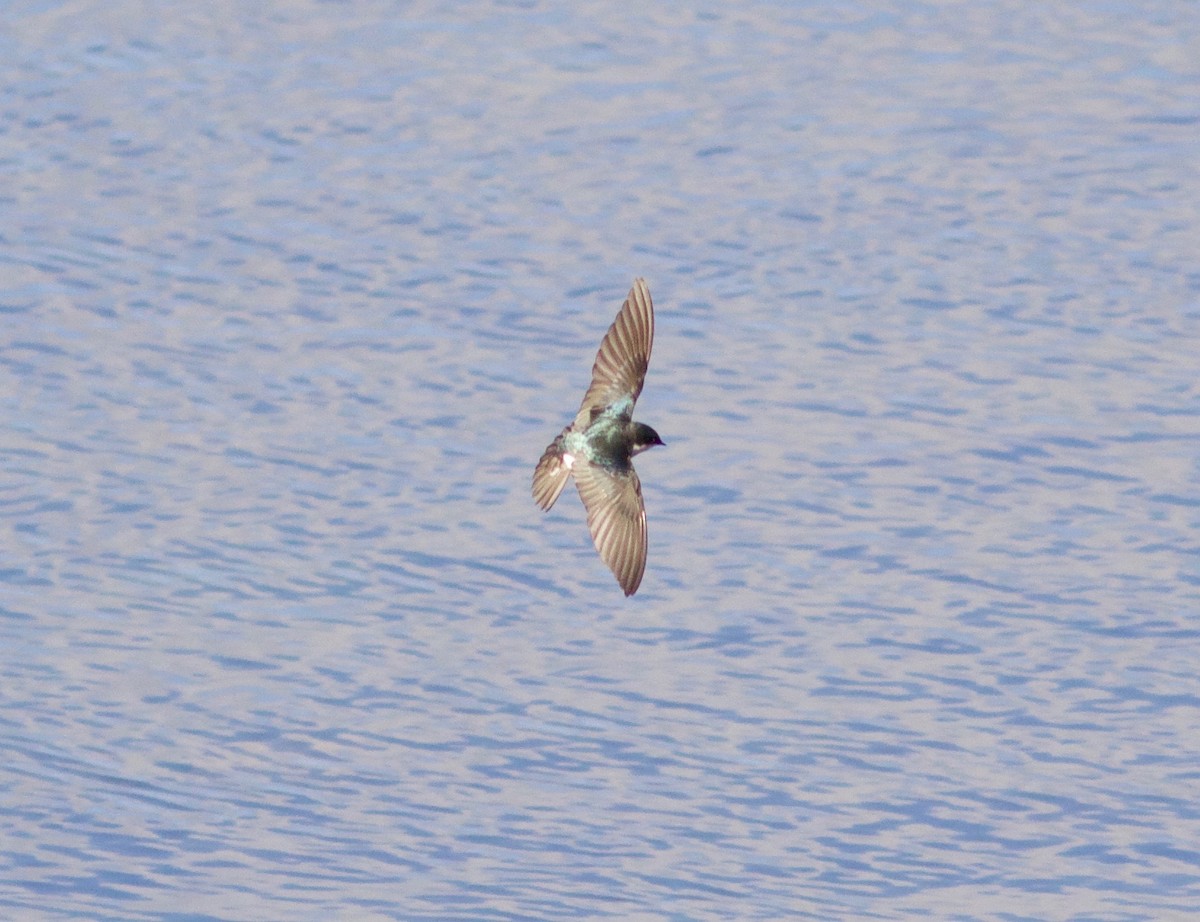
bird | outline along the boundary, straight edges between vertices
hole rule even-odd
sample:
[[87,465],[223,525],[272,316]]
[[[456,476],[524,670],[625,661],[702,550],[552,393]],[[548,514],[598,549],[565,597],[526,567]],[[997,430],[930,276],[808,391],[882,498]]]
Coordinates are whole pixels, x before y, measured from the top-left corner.
[[654,330],[653,302],[644,278],[636,278],[622,307],[601,342],[592,371],[592,380],[573,421],[548,445],[534,470],[531,495],[544,512],[552,508],[572,474],[587,513],[588,525],[596,549],[628,598],[638,590],[644,574],[647,556],[646,513],[639,479],[631,459],[648,448],[666,445],[654,428],[631,419],[650,361]]

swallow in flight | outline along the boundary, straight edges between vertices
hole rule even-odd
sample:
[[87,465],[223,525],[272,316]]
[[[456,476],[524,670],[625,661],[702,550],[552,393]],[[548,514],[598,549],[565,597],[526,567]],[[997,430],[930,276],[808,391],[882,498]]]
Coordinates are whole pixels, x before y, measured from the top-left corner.
[[552,508],[572,473],[587,513],[589,530],[598,553],[628,597],[636,592],[644,575],[647,553],[646,516],[639,479],[631,459],[641,452],[664,443],[654,429],[632,419],[635,402],[640,394],[650,359],[654,328],[653,304],[645,280],[638,278],[601,344],[593,367],[591,384],[574,419],[546,449],[536,467],[532,483],[533,498],[544,511]]

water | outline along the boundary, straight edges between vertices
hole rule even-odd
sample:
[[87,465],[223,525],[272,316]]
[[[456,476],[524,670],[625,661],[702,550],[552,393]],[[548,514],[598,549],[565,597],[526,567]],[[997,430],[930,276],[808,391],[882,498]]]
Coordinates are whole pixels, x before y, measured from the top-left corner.
[[[1200,322],[1197,25],[1179,4],[728,7],[379,4],[137,5],[46,2],[0,13],[0,402],[0,906],[10,919],[792,919],[1123,920],[1190,918],[1200,897],[1200,699],[1195,680],[1200,592]],[[528,495],[533,463],[578,406],[598,342],[635,275],[646,275],[658,307],[656,352],[638,412],[668,443],[638,459],[650,518],[650,563],[639,595],[626,601],[593,551],[574,495],[543,516]]]

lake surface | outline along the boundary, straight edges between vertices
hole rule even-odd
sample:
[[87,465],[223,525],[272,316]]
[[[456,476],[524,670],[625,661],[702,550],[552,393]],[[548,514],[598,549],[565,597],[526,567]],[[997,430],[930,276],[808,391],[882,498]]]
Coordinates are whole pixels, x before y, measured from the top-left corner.
[[[648,4],[427,3],[101,4],[45,1],[0,11],[0,916],[15,919],[158,920],[1155,920],[1192,918],[1200,899],[1200,25],[1190,4]],[[668,444],[638,458],[651,530],[642,590],[627,601],[593,550],[574,490],[543,515],[528,494],[533,464],[579,405],[599,340],[638,274],[656,297],[658,339],[638,413]]]

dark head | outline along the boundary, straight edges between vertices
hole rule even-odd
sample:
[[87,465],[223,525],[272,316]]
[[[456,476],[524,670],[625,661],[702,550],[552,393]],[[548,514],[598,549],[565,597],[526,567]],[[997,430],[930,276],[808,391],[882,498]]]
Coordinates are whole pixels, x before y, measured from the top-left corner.
[[633,440],[631,448],[631,455],[635,455],[652,447],[665,445],[655,430],[643,423],[633,423]]

